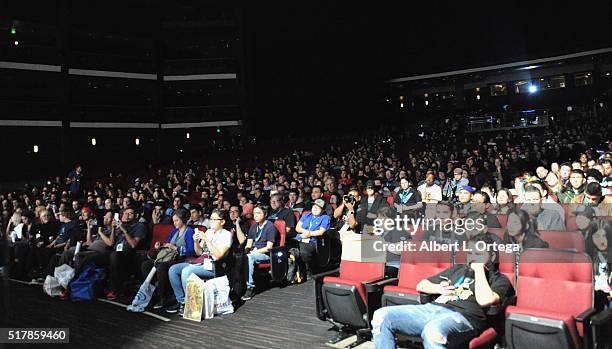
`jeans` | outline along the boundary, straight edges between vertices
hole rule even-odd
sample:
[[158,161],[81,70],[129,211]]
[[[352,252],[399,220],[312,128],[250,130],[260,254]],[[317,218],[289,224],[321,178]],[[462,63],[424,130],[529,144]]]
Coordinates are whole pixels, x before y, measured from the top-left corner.
[[375,311],[372,321],[372,332],[374,339],[375,347],[379,349],[396,348],[395,335],[399,333],[414,336],[420,336],[423,340],[424,349],[438,349],[450,347],[449,342],[455,345],[464,343],[478,334],[473,327],[462,314],[439,305],[428,303],[416,305],[403,305],[384,307]]
[[270,258],[268,254],[264,254],[256,252],[252,252],[247,255],[248,259],[248,271],[247,288],[254,288],[254,283],[253,276],[255,265],[258,262],[265,262],[270,260]]
[[196,276],[210,279],[215,277],[214,271],[207,270],[200,264],[179,263],[170,267],[168,274],[173,291],[176,299],[179,303],[184,304],[185,302],[187,280],[192,273],[198,275]]

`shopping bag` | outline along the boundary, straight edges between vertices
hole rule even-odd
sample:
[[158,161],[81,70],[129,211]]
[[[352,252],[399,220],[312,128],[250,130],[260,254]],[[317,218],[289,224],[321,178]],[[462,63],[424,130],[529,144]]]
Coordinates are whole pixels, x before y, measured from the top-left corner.
[[208,280],[206,283],[209,287],[213,287],[214,291],[214,314],[219,315],[229,314],[234,312],[233,304],[229,296],[230,292],[229,280],[226,275]]
[[188,277],[186,287],[187,287],[185,301],[185,305],[183,317],[185,319],[200,322],[202,318],[202,314],[204,306],[204,294],[205,282],[193,273]]
[[55,297],[61,295],[62,291],[62,287],[61,286],[56,278],[48,274],[43,284],[43,291],[47,294],[52,297]]
[[140,287],[131,304],[127,308],[128,311],[133,312],[144,312],[151,299],[156,287],[150,282],[155,275],[156,271],[156,267],[153,267],[149,273],[147,277],[143,283]]
[[104,268],[96,268],[95,263],[91,262],[83,268],[83,269],[78,278],[70,283],[70,293],[72,301],[90,301],[95,299],[102,294],[104,287],[103,283],[104,281]]
[[62,265],[55,268],[54,273],[55,278],[57,279],[60,285],[64,288],[68,288],[68,286],[70,282],[73,278],[75,274],[75,269],[66,264],[62,264]]

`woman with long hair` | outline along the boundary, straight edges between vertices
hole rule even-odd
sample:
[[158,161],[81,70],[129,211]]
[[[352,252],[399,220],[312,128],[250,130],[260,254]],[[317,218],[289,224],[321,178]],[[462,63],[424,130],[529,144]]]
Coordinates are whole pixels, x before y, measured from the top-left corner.
[[496,214],[506,214],[515,207],[513,197],[509,189],[505,188],[501,188],[497,193],[496,198],[496,204],[493,213]]
[[507,243],[518,244],[521,251],[528,248],[547,248],[549,247],[548,243],[542,240],[534,227],[534,223],[530,218],[528,212],[514,208],[508,212],[508,220],[506,230],[504,236],[504,241]]
[[586,251],[592,257],[595,285],[594,284],[595,295],[595,308],[600,309],[612,306],[612,247],[609,246],[612,242],[612,222],[607,220],[598,220],[592,222],[589,231],[589,236],[586,241]]

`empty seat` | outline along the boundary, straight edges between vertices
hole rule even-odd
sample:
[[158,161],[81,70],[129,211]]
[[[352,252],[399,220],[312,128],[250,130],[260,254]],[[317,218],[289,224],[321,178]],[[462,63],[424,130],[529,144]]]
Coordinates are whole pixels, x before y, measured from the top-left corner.
[[368,299],[366,292],[365,284],[371,283],[383,280],[384,274],[385,264],[381,262],[359,262],[342,260],[337,276],[328,275],[323,277],[320,287],[321,295],[325,317],[337,323],[348,326],[354,329],[362,329],[370,327],[370,320],[374,310],[368,306]]
[[591,259],[585,254],[576,252],[547,249],[534,249],[524,251],[520,258],[517,288],[517,306],[509,306],[506,311],[507,315],[505,330],[507,344],[509,348],[547,348],[551,347],[567,349],[574,348],[588,348],[589,344],[581,345],[581,339],[585,334],[590,332],[590,328],[586,329],[582,325],[588,327],[589,319],[594,313],[592,306],[593,302],[592,267]]

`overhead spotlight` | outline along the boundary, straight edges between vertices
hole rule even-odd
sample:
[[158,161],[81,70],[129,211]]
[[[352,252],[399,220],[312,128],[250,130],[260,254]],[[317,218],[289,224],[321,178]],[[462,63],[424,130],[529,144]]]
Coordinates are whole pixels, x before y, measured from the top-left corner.
[[15,35],[17,32],[15,27],[12,27],[10,33],[13,35]]
[[428,100],[425,100],[425,106],[428,106],[429,104]]
[[186,139],[190,139],[190,134],[188,131],[186,134]]
[[140,145],[140,139],[139,138],[135,138],[135,144],[136,146]]
[[15,40],[14,43],[15,46],[18,46],[19,45],[19,41]]
[[529,93],[533,93],[537,92],[538,89],[537,86],[533,85],[529,85],[528,89]]
[[38,153],[39,149],[38,145],[34,145],[33,147],[33,151],[34,153]]
[[97,142],[96,138],[91,138],[91,144],[92,146],[96,146]]
[[402,101],[400,104],[400,108],[404,108],[404,104]]
[[481,98],[481,96],[479,94],[476,96],[477,100],[480,100]]

